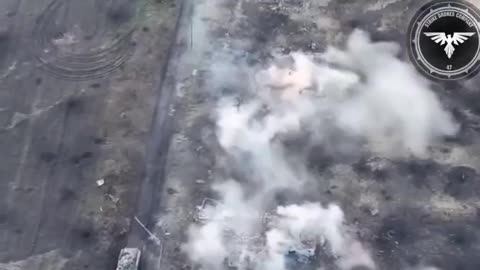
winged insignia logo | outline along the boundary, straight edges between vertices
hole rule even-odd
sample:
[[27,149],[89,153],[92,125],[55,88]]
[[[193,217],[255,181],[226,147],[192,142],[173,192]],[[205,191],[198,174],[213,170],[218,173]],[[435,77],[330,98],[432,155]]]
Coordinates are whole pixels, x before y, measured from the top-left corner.
[[476,32],[457,32],[453,33],[453,37],[451,34],[447,34],[443,32],[425,32],[424,34],[429,37],[436,43],[441,43],[438,45],[442,46],[446,44],[444,50],[448,58],[450,59],[453,54],[455,50],[454,45],[458,46],[460,43],[464,43],[469,37],[473,36]]

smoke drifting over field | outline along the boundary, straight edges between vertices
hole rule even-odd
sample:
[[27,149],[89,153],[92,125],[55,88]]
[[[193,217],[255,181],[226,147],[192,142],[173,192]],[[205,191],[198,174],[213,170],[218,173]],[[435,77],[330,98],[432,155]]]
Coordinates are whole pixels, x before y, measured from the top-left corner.
[[[355,149],[372,152],[380,156],[395,157],[401,155],[425,156],[429,145],[441,137],[455,134],[458,128],[429,87],[428,82],[418,75],[413,68],[396,57],[400,47],[392,43],[372,43],[366,33],[356,29],[347,40],[345,49],[329,48],[324,54],[312,56],[297,52],[291,54],[289,58],[275,61],[267,69],[250,68],[256,75],[239,89],[248,87],[249,94],[247,100],[238,105],[235,99],[221,100],[216,111],[218,140],[226,155],[233,161],[232,166],[240,168],[248,183],[235,179],[217,179],[217,184],[212,187],[221,197],[218,205],[208,206],[203,210],[208,217],[203,224],[193,225],[188,234],[189,240],[184,246],[184,250],[191,260],[205,269],[223,269],[227,257],[236,257],[235,264],[242,269],[269,270],[285,270],[287,264],[285,255],[292,248],[300,249],[312,242],[333,257],[338,268],[348,270],[361,266],[367,269],[376,269],[368,250],[357,240],[345,222],[344,214],[339,205],[309,202],[287,205],[275,205],[274,195],[282,190],[292,194],[302,194],[307,184],[321,185],[311,174],[302,158],[293,153],[285,145],[285,139],[302,136],[305,145],[331,144],[330,138],[332,133],[340,134],[343,139],[328,147],[335,150],[355,142]],[[222,84],[241,81],[234,78],[229,82],[218,82]],[[222,78],[229,77],[223,68]]]

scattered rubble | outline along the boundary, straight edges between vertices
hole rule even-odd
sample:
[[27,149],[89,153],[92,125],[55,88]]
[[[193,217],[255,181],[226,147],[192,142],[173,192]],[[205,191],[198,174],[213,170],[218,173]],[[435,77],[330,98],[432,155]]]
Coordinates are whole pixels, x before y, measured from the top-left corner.
[[119,257],[117,266],[116,270],[136,270],[138,269],[140,257],[141,253],[139,249],[135,248],[125,248],[121,250]]
[[100,187],[104,185],[105,184],[105,180],[104,179],[100,179],[96,181],[97,186]]

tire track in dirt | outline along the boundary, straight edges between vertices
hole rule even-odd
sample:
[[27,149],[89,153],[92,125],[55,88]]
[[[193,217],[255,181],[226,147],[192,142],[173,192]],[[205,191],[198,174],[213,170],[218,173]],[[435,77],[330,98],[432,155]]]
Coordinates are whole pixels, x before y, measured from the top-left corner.
[[[73,29],[65,29],[64,22],[57,23],[56,19],[67,12],[69,6],[73,2],[69,0],[53,0],[46,8],[36,22],[33,32],[32,53],[43,69],[57,77],[69,80],[89,80],[103,77],[121,67],[132,56],[134,49],[134,44],[132,40],[132,35],[136,28],[135,19],[128,18],[136,15],[135,11],[133,15],[129,10],[129,5],[136,4],[117,1],[101,3],[97,1],[92,9],[93,13],[105,13],[112,22],[118,22],[122,24],[117,33],[110,32],[107,37],[99,35],[104,34],[105,22],[101,22],[96,25],[93,35],[82,35],[82,30],[77,27]],[[91,18],[97,21],[98,18]],[[67,16],[63,16],[65,21]]]

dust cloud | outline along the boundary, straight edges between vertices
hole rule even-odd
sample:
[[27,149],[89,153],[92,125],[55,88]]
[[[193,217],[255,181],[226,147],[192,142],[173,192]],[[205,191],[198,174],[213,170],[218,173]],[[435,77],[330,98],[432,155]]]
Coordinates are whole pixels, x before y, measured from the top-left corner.
[[[331,255],[337,268],[346,270],[357,269],[377,269],[368,249],[359,242],[346,223],[343,211],[339,205],[305,201],[297,204],[278,205],[274,198],[281,190],[293,194],[301,194],[311,184],[319,184],[302,160],[291,153],[284,143],[286,139],[304,134],[308,144],[331,144],[328,134],[333,130],[347,139],[338,141],[332,148],[341,147],[351,139],[358,143],[358,149],[365,149],[378,155],[391,157],[428,155],[428,147],[444,136],[454,135],[458,128],[429,87],[428,82],[415,72],[413,67],[397,58],[398,44],[371,41],[367,33],[356,29],[349,37],[344,49],[328,48],[326,52],[318,55],[309,55],[299,52],[276,59],[266,68],[250,67],[252,76],[244,76],[242,88],[249,94],[240,104],[234,97],[221,99],[216,110],[217,135],[219,143],[232,162],[232,166],[239,168],[247,180],[233,179],[216,179],[217,183],[212,188],[220,197],[218,203],[204,208],[205,221],[191,226],[183,249],[193,263],[212,270],[225,269],[226,264],[234,265],[240,269],[271,270],[288,269],[287,253],[292,250],[313,254],[319,250]],[[229,77],[237,83],[234,69],[223,69],[222,80]],[[224,74],[230,70],[232,75]]]

